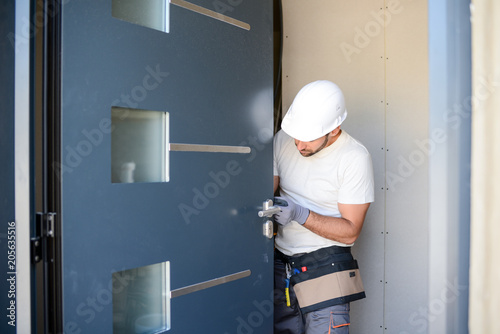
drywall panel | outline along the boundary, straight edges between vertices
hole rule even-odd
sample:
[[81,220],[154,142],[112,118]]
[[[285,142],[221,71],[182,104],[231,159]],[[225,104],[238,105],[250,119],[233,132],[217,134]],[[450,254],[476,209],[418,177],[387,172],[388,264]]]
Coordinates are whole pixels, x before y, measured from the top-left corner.
[[384,1],[363,0],[354,2],[347,0],[312,0],[308,1],[292,0],[283,0],[283,111],[287,110],[300,88],[309,82],[320,79],[327,79],[337,83],[344,92],[349,116],[341,127],[363,143],[371,153],[374,166],[376,191],[375,202],[370,207],[363,231],[354,248],[353,252],[358,259],[362,272],[367,298],[351,304],[351,333],[379,333],[383,332],[384,288],[384,244],[385,230],[384,226],[385,206],[385,122],[384,25]]
[[387,333],[425,333],[428,325],[428,250],[429,246],[428,233],[428,161],[432,140],[441,141],[441,134],[430,134],[428,130],[429,115],[428,106],[428,61],[427,0],[387,1],[395,6],[390,10],[392,15],[386,27],[386,95],[387,99],[386,120],[387,153],[386,164],[387,187],[386,204],[386,259],[385,326]]

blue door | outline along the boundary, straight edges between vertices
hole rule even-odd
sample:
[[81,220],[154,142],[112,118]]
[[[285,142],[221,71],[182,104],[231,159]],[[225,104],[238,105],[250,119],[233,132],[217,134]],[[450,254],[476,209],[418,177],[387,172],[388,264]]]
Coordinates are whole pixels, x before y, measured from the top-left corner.
[[50,9],[53,28],[49,34],[49,43],[53,57],[52,70],[54,88],[47,88],[54,100],[55,157],[50,166],[54,179],[56,259],[54,309],[57,315],[52,326],[67,333],[272,333],[272,239],[265,235],[266,219],[258,216],[264,200],[272,196],[272,124],[273,106],[272,57],[272,2],[260,0],[178,0],[164,1],[114,0],[54,1],[58,6]]

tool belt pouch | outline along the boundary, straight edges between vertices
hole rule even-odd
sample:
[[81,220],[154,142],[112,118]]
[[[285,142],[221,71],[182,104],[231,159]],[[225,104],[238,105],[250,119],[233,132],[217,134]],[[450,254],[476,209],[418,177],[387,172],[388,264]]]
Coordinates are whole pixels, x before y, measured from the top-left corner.
[[358,265],[356,260],[350,260],[327,265],[293,275],[290,280],[298,300],[299,306],[304,314],[316,310],[335,305],[342,304],[361,299],[366,297],[360,274]]

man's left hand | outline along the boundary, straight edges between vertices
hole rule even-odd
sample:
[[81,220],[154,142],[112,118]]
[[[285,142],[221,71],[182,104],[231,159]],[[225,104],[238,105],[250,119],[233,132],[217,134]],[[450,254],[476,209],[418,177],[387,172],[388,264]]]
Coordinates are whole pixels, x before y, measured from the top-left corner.
[[[288,199],[281,197],[275,197],[275,203],[274,205],[280,208],[281,212],[275,214],[274,216],[277,223],[284,226],[288,224],[292,221],[295,221],[302,225],[306,222],[310,212],[309,209],[303,207],[299,205]],[[284,205],[285,202],[289,205]]]

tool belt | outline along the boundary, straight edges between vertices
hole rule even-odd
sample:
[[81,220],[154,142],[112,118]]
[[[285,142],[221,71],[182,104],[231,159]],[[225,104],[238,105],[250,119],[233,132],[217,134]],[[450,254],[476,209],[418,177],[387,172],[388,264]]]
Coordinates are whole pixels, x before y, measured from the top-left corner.
[[299,306],[304,314],[313,311],[335,305],[342,304],[361,299],[366,297],[357,262],[352,256],[349,247],[332,246],[299,256],[287,256],[278,251],[277,254],[282,260],[292,268],[290,282],[296,294]]

